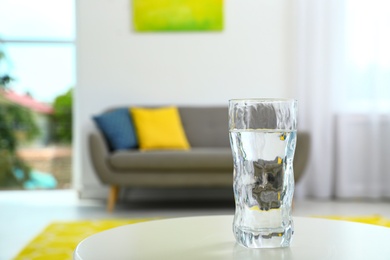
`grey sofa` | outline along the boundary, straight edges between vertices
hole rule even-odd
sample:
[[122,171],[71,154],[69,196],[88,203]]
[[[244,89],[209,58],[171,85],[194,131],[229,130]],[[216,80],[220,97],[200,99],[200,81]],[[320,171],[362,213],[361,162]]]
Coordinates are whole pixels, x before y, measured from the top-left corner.
[[[158,188],[181,187],[232,187],[233,179],[233,160],[229,142],[228,125],[228,107],[186,107],[178,107],[184,130],[191,147],[188,151],[161,150],[142,152],[137,149],[123,150],[111,152],[102,134],[97,130],[89,134],[89,148],[92,164],[101,182],[110,186],[110,192],[108,198],[107,211],[113,211],[120,187],[154,187]],[[298,141],[294,163],[295,179],[298,180],[306,164],[309,150],[309,136],[305,133],[298,133]]]

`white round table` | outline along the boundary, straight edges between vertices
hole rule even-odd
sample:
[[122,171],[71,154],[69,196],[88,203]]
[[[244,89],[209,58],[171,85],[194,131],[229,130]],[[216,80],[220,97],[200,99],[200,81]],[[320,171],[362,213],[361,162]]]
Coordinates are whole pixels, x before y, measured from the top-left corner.
[[199,260],[208,259],[281,259],[286,260],[290,259],[303,260],[308,259],[312,260],[333,259],[347,260],[352,259],[373,259],[377,260],[384,259],[390,259],[390,228],[358,223],[313,218],[294,217],[295,231],[290,248],[262,249],[248,249],[236,244],[232,231],[232,216],[205,216],[203,217],[192,217],[158,220],[122,226],[98,233],[87,238],[79,243],[74,253],[74,260],[102,260],[111,259],[115,260],[134,259],[195,259]]

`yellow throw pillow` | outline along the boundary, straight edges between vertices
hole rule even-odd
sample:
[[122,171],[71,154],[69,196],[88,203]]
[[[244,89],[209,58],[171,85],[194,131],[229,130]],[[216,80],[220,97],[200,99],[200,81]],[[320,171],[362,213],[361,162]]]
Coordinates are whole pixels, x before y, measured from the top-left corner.
[[152,108],[135,108],[129,108],[132,116],[137,133],[140,149],[143,150],[169,149],[188,150],[190,146],[181,122],[180,115],[176,107]]

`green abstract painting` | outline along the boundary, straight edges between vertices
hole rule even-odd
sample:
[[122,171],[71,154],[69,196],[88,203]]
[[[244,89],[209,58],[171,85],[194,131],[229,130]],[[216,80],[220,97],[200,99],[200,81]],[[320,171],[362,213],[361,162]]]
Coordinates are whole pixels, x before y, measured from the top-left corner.
[[140,32],[155,31],[222,31],[223,27],[223,0],[133,0],[133,21],[135,30]]

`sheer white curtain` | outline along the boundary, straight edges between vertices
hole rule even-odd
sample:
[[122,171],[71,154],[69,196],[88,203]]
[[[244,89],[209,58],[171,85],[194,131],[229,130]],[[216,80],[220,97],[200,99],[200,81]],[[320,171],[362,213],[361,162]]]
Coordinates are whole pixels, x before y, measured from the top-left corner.
[[311,132],[312,148],[310,162],[302,182],[297,185],[297,195],[324,198],[338,197],[347,198],[371,198],[390,197],[390,138],[386,138],[390,133],[390,3],[386,0],[296,0],[297,42],[296,69],[297,79],[296,83],[299,103],[299,129]]

